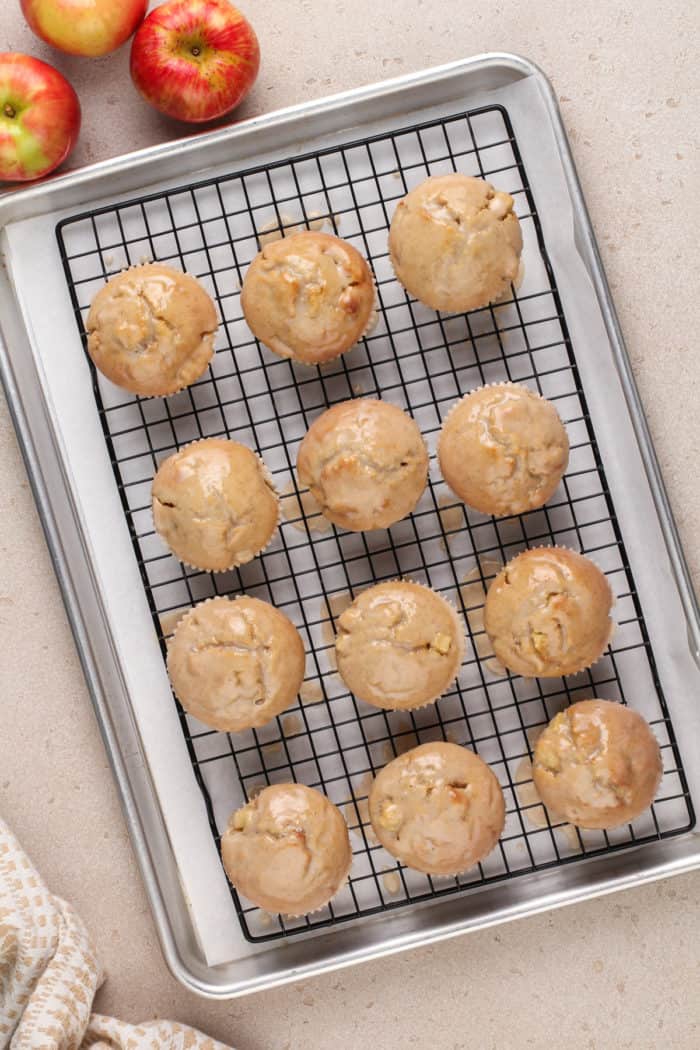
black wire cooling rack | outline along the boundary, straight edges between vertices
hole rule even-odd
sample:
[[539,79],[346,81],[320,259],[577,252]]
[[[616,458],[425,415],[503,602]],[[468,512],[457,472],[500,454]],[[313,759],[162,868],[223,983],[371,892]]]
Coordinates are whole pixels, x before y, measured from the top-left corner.
[[[197,276],[217,301],[221,322],[212,369],[186,391],[167,399],[133,399],[93,374],[95,396],[121,499],[163,654],[178,611],[214,594],[248,593],[270,601],[289,615],[303,635],[308,653],[307,676],[298,705],[261,730],[231,735],[213,732],[177,710],[217,843],[231,811],[266,784],[294,779],[319,788],[341,807],[351,830],[355,858],[349,882],[325,910],[297,920],[267,915],[232,893],[246,938],[270,940],[681,833],[694,825],[693,811],[637,594],[599,454],[542,231],[508,114],[501,106],[490,106],[75,215],[57,226],[59,246],[80,331],[91,299],[106,279],[126,266],[149,260],[166,261]],[[554,498],[540,511],[496,520],[468,510],[448,492],[431,457],[430,485],[413,515],[387,530],[352,535],[331,527],[316,515],[294,479],[295,450],[309,425],[328,405],[359,395],[382,396],[412,413],[433,452],[441,421],[458,396],[481,384],[507,379],[526,383],[556,403],[572,444],[569,470]],[[485,177],[514,196],[524,235],[524,271],[508,299],[468,315],[442,316],[411,300],[394,278],[387,254],[388,225],[395,202],[427,176],[455,170]],[[321,369],[296,366],[275,356],[255,342],[241,315],[239,289],[245,269],[268,236],[323,225],[353,243],[372,263],[379,296],[379,323],[355,349]],[[398,753],[431,739],[447,739],[473,747],[494,769],[504,789],[508,820],[499,845],[483,863],[459,878],[432,878],[399,866],[373,839],[367,816],[367,795],[373,774]],[[483,628],[483,592],[501,564],[528,545],[566,544],[592,557],[606,573],[616,597],[616,633],[607,654],[590,670],[569,679],[529,680],[509,675],[493,660]],[[634,704],[651,721],[662,748],[665,773],[655,806],[631,825],[612,831],[583,831],[551,823],[534,793],[529,765],[534,737],[557,711],[575,699],[593,695]],[[457,684],[435,705],[411,714],[379,711],[355,700],[336,675],[333,657],[334,621],[342,609],[364,587],[399,575],[424,582],[450,598],[465,616],[469,645]],[[283,497],[283,521],[273,544],[256,560],[228,574],[214,575],[187,569],[169,554],[153,530],[149,484],[161,460],[192,439],[222,434],[250,445],[263,456]]]

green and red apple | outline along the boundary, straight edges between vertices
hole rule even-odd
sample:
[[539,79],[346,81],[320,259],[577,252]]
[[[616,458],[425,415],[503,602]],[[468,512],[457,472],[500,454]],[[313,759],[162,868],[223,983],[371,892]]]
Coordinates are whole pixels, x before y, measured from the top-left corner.
[[80,130],[81,112],[78,97],[69,82],[52,66],[33,57],[17,53],[0,53],[0,180],[22,181],[36,179],[52,171],[65,160],[76,142]]

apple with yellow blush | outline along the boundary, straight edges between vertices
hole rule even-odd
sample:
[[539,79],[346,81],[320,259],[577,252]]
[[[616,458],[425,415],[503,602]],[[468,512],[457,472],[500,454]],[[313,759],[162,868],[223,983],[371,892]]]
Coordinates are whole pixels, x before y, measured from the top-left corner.
[[20,0],[23,13],[31,29],[42,39],[57,49],[71,54],[94,57],[106,54],[117,49],[132,35],[145,16],[149,0]]

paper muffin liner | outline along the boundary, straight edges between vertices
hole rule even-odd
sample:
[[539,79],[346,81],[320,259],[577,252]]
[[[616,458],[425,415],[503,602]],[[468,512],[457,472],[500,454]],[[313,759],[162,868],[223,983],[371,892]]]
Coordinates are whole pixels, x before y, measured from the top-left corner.
[[[211,335],[211,351],[201,371],[188,382],[163,392],[144,393],[131,390],[113,381],[102,372],[94,361],[88,349],[88,356],[101,376],[113,385],[135,397],[158,400],[166,399],[186,390],[200,379],[210,366],[216,352],[214,347],[217,331],[220,326],[217,320],[217,327]],[[181,276],[187,276],[194,280],[208,298],[216,305],[212,297],[199,280],[192,274],[185,270],[178,269],[169,263],[151,259],[147,259],[123,268],[109,278],[105,283],[105,287],[115,278],[125,273],[143,269],[148,266],[157,265],[170,269],[175,273]]]
[[[590,562],[595,566],[604,578],[610,597],[610,612],[616,603],[616,599],[606,575],[593,558],[563,544],[539,544],[532,547],[528,547],[506,562],[486,591],[485,604],[490,588],[504,571],[519,558],[530,551],[543,550],[558,550],[576,554]],[[505,668],[508,674],[530,679],[563,677],[561,678],[569,678],[595,667],[604,657],[615,632],[616,624],[609,612],[610,629],[604,647],[596,658],[565,674],[544,674],[523,675],[508,668],[498,656],[496,657]],[[491,636],[486,632],[492,644]]]
[[270,545],[280,528],[282,521],[281,497],[275,486],[269,469],[260,455],[241,442],[236,442],[226,437],[213,435],[209,437],[199,438],[185,444],[163,460],[158,469],[169,459],[194,446],[210,440],[223,440],[242,445],[252,453],[258,461],[264,479],[276,499],[277,511],[276,523],[265,543],[253,553],[252,557],[243,561],[237,561],[225,568],[221,569],[210,568],[197,565],[179,557],[156,528],[155,530],[174,557],[189,569],[200,572],[207,572],[217,575],[225,574],[253,561],[263,553]]
[[[453,602],[429,586],[409,578],[395,578],[390,580],[382,581],[364,589],[360,594],[377,586],[401,583],[409,583],[422,589],[442,600],[449,610],[456,630],[459,656],[454,674],[439,692],[427,700],[409,707],[403,706],[391,707],[379,705],[371,701],[362,699],[364,703],[379,710],[405,712],[414,712],[435,704],[450,688],[458,678],[466,651],[467,643],[466,632],[458,610]],[[345,680],[340,670],[340,665],[336,655],[336,662],[338,666],[338,675],[349,690],[355,694]]]
[[[468,391],[454,402],[441,423],[436,449],[438,464],[440,464],[440,449],[444,433],[450,419],[463,402],[472,396],[482,391],[496,388],[513,387],[525,390],[537,399],[551,405],[554,409],[567,438],[567,445],[570,447],[566,428],[556,407],[550,399],[546,398],[538,391],[532,389],[524,383],[507,380],[483,384]],[[464,503],[480,513],[485,513],[493,517],[508,517],[540,509],[546,505],[551,495],[542,503],[524,509],[493,513],[488,511],[483,511],[465,502],[459,494],[454,491],[443,475],[443,479],[455,496]],[[564,477],[565,471],[560,475],[559,482]]]

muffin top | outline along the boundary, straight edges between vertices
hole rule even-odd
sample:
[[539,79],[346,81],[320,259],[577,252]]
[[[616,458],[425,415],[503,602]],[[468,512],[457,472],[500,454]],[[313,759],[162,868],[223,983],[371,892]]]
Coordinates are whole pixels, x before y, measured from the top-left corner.
[[591,560],[571,550],[555,547],[543,547],[524,551],[505,566],[492,583],[486,596],[484,624],[497,659],[512,672],[528,677],[553,677],[573,674],[590,666],[601,656],[612,634],[613,624],[609,615],[614,600],[605,576]]
[[406,195],[399,203],[392,219],[389,238],[390,255],[397,278],[410,293],[431,308],[444,311],[461,312],[477,309],[503,296],[517,276],[522,245],[522,236],[519,221],[513,210],[514,200],[509,194],[495,190],[491,184],[481,179],[457,173],[430,177]]
[[434,702],[443,694],[458,674],[465,651],[464,631],[456,612],[445,599],[427,587],[407,581],[392,581],[371,587],[361,593],[338,619],[336,645],[338,672],[348,688],[360,699],[377,707],[393,710],[408,710]]
[[338,404],[324,412],[310,427],[299,448],[297,460],[298,475],[301,484],[308,487],[325,517],[336,525],[352,531],[362,531],[388,527],[408,514],[415,508],[425,488],[428,470],[428,454],[418,426],[408,414],[389,402],[371,399],[356,399]]
[[299,632],[284,614],[268,603],[249,596],[240,596],[232,600],[226,597],[216,597],[196,605],[179,621],[168,650],[167,666],[174,692],[187,712],[202,722],[220,731],[236,732],[263,725],[295,702],[303,681],[305,669],[305,651]]
[[159,263],[135,266],[111,278],[94,297],[87,317],[88,351],[95,365],[110,381],[132,393],[144,396],[163,396],[177,392],[195,381],[206,369],[212,356],[217,323],[216,309],[210,296],[193,277]]
[[486,514],[495,515],[520,514],[542,506],[553,494],[567,466],[569,447],[566,431],[553,404],[519,384],[503,383],[478,389],[464,396],[449,412],[441,431],[438,447],[440,468],[447,483],[457,496],[470,506]]
[[375,296],[372,274],[366,261],[354,247],[339,238],[326,233],[304,231],[284,237],[265,246],[250,265],[243,282],[241,301],[245,319],[256,337],[278,355],[311,365],[319,364],[338,356],[355,344],[366,330],[374,312]]
[[487,764],[472,751],[452,743],[434,742],[421,745],[396,758],[381,770],[374,782],[369,795],[369,815],[376,836],[388,851],[407,866],[432,875],[455,875],[465,871],[483,859],[494,848],[504,827],[505,811],[503,793],[497,778]]
[[239,892],[255,904],[271,912],[297,916],[320,909],[334,896],[349,873],[352,859],[348,830],[340,811],[320,792],[301,784],[276,784],[266,788],[253,800],[233,814],[221,842],[222,859],[228,877]]
[[662,764],[659,746],[648,724],[640,714],[620,704],[604,700],[590,699],[575,703],[554,717],[537,741],[533,766],[533,779],[540,796],[552,817],[560,817],[577,826],[594,829],[607,829],[632,821],[651,805],[662,777]]
[[262,461],[247,446],[222,438],[206,438],[188,445],[162,462],[153,480],[152,493],[153,518],[156,530],[179,559],[192,567],[210,571],[225,571],[252,560],[269,542],[276,528],[279,514],[278,499]]

